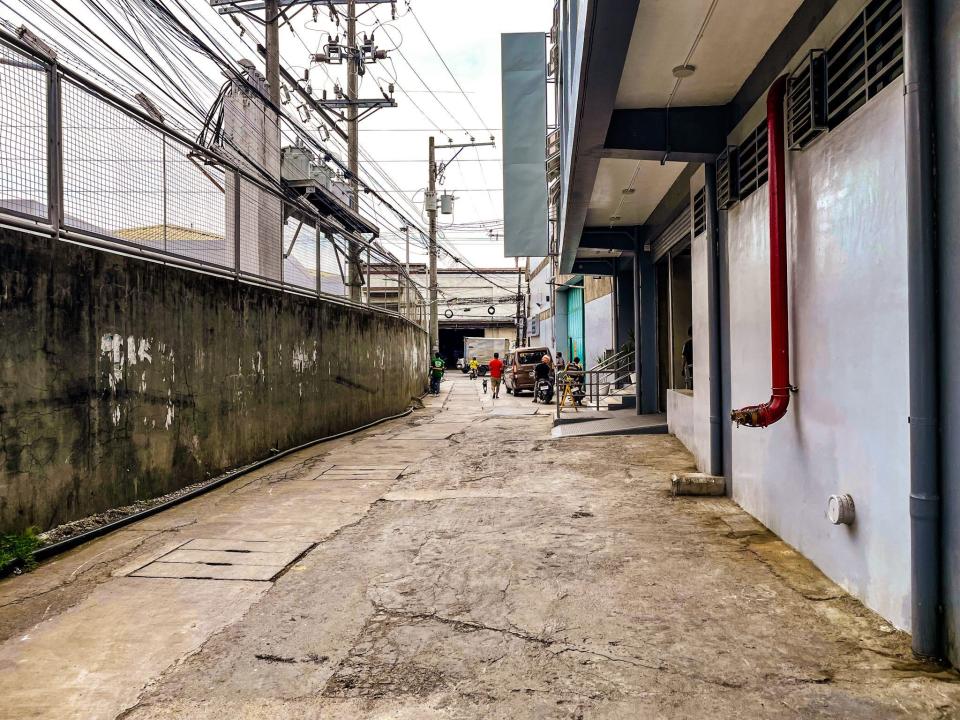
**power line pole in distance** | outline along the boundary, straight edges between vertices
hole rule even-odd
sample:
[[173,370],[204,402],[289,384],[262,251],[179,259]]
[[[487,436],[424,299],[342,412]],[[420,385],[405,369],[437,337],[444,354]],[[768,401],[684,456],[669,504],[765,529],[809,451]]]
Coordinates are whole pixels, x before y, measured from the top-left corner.
[[430,135],[428,147],[428,188],[425,198],[425,206],[429,220],[429,272],[430,338],[431,352],[436,352],[439,348],[438,307],[437,302],[438,289],[437,280],[437,214],[439,210],[436,188],[438,177],[442,177],[445,168],[467,147],[496,146],[493,137],[489,142],[449,143],[438,149],[446,149],[456,148],[457,152],[445,163],[438,165],[436,161],[437,146],[434,137]]

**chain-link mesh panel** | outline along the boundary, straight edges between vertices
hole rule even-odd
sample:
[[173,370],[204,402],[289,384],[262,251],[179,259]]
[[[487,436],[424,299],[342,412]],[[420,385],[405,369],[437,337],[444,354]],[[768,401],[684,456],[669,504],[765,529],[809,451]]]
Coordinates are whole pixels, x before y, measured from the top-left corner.
[[163,148],[165,193],[165,248],[168,252],[208,264],[229,268],[234,266],[234,239],[226,234],[226,180],[224,172],[218,167],[205,162],[206,158],[175,140],[165,139]]
[[317,291],[317,243],[315,226],[301,216],[292,212],[292,208],[287,205],[287,215],[283,228],[283,246],[284,250],[283,267],[283,276],[285,285],[313,291]]
[[281,278],[281,200],[248,181],[242,179],[240,183],[239,224],[239,268],[241,273],[279,282]]
[[163,212],[163,138],[161,133],[136,120],[100,98],[64,78],[62,82],[63,141],[64,225],[72,229],[113,237],[138,245],[162,250],[164,241]]
[[0,133],[0,208],[18,213],[41,218],[48,218],[46,101],[47,69],[29,56],[0,43]]

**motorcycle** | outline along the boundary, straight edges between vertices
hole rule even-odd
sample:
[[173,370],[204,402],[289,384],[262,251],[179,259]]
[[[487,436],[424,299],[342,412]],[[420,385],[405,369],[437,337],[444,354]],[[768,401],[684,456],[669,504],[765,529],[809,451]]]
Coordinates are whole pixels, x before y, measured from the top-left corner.
[[541,378],[542,379],[537,380],[534,391],[534,402],[538,402],[544,404],[548,404],[552,401],[554,390],[553,385],[549,380]]
[[477,376],[477,372],[475,368],[471,368],[469,372],[469,377],[471,380],[475,380]]

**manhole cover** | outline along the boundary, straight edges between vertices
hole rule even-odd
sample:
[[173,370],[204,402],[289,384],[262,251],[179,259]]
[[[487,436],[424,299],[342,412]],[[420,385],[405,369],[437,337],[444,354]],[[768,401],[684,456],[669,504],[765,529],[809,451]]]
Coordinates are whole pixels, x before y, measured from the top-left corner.
[[301,555],[311,547],[311,543],[279,541],[256,541],[209,539],[194,539],[172,550],[130,573],[131,577],[206,579],[215,580],[234,580],[271,581]]

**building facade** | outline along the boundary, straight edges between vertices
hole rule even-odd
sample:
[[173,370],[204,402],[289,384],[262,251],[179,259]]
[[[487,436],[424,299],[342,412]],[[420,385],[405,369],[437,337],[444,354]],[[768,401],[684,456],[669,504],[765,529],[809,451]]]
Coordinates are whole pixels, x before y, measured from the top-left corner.
[[[730,496],[847,590],[899,628],[912,632],[916,652],[960,661],[960,453],[958,446],[960,334],[950,317],[960,269],[960,163],[960,102],[955,91],[960,63],[960,3],[953,0],[791,0],[757,3],[561,0],[557,6],[550,58],[556,96],[555,211],[556,301],[550,321],[541,317],[540,332],[562,346],[563,279],[607,278],[613,347],[631,330],[637,346],[637,412],[667,411],[670,430],[688,446],[702,472],[724,476]],[[827,509],[833,495],[853,499],[853,523],[832,522]],[[531,275],[531,301],[549,286]]]

